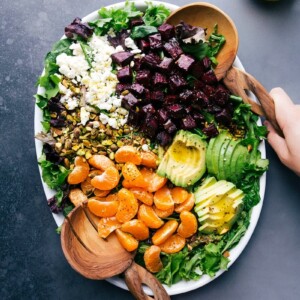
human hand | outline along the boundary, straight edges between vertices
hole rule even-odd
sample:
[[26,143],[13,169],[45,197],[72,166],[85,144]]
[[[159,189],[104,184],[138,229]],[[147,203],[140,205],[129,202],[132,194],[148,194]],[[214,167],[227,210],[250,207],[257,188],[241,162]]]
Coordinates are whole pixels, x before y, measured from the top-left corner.
[[277,154],[282,163],[295,172],[300,177],[300,105],[295,105],[283,89],[279,88],[273,88],[270,93],[271,97],[274,99],[275,107],[275,113],[277,121],[284,135],[284,138],[279,135],[267,120],[264,124],[266,125],[269,132],[268,137],[268,141],[269,143]]

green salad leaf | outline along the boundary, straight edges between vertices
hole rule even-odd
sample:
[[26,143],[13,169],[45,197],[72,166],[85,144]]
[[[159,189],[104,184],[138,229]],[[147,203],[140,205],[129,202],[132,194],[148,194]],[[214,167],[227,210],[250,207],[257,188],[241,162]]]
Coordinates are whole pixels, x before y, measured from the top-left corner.
[[131,38],[135,39],[139,38],[143,38],[151,34],[158,32],[157,28],[153,26],[141,25],[140,26],[136,26],[132,29],[131,34]]
[[151,3],[149,3],[147,8],[143,17],[144,23],[149,26],[154,26],[158,27],[158,26],[162,25],[165,20],[170,14],[170,10],[166,8],[163,4],[156,6]]
[[37,94],[35,96],[36,101],[36,105],[43,111],[43,121],[41,121],[41,123],[45,132],[48,132],[50,129],[50,119],[51,121],[50,113],[47,107],[48,101],[48,99],[41,95]]
[[64,184],[67,177],[70,172],[71,171],[67,169],[61,165],[56,165],[53,163],[47,160],[44,154],[42,154],[38,161],[42,169],[42,177],[44,182],[52,189],[58,189]]
[[104,7],[99,10],[98,12],[100,19],[89,23],[90,26],[94,28],[95,35],[105,35],[111,28],[117,32],[123,29],[127,29],[129,26],[130,19],[140,17],[143,13],[137,10],[136,5],[132,2],[126,1],[124,8],[116,9],[114,8],[108,9]]

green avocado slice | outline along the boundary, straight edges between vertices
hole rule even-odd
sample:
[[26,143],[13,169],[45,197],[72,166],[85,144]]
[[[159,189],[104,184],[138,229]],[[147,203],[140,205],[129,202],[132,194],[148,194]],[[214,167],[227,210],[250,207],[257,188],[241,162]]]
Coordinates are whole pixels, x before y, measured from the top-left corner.
[[225,164],[229,157],[227,153],[230,147],[231,150],[232,146],[232,143],[234,143],[234,141],[231,135],[229,133],[227,138],[226,136],[224,143],[223,143],[220,151],[218,169],[218,177],[217,175],[218,180],[226,179],[225,172],[226,172],[225,165]]

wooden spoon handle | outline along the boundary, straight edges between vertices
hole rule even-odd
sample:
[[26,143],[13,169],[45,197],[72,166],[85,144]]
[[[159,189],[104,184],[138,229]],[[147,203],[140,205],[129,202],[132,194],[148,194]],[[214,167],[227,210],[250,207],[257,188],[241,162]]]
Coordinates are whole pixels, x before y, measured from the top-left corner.
[[134,262],[133,262],[129,268],[125,272],[125,281],[130,291],[136,299],[143,300],[153,300],[153,298],[147,295],[144,291],[142,285],[143,283],[149,287],[152,291],[154,295],[154,299],[159,300],[166,300],[170,299],[170,298],[166,291],[160,282],[150,273],[145,269],[140,266]]
[[[277,122],[275,114],[275,106],[274,101],[262,84],[251,75],[241,70],[234,67],[231,67],[227,72],[225,77],[224,82],[231,92],[241,97],[245,103],[251,104],[252,108],[250,109],[255,113],[261,116],[265,116],[273,126],[278,133],[283,136],[282,130],[280,128]],[[258,104],[249,98],[246,93],[246,90],[252,91],[259,101],[261,105]]]

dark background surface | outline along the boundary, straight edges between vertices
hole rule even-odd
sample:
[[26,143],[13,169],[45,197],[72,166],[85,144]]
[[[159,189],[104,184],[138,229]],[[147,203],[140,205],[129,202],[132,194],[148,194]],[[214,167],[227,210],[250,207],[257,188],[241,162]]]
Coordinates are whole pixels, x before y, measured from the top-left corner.
[[[88,280],[75,273],[68,265],[61,251],[59,236],[55,232],[56,225],[47,206],[37,167],[33,134],[34,100],[32,95],[36,93],[35,83],[43,68],[43,57],[50,49],[52,44],[62,36],[64,26],[70,23],[75,16],[82,17],[104,5],[107,5],[118,1],[74,0],[25,0],[19,1],[1,0],[0,9],[0,130],[0,223],[0,299],[133,299],[130,294],[104,281],[98,282]],[[300,264],[299,260],[300,248],[299,219],[300,209],[300,179],[282,165],[272,150],[267,145],[267,155],[270,160],[264,206],[258,225],[246,249],[232,267],[220,277],[208,285],[195,291],[171,297],[175,299],[300,299]],[[277,3],[264,3],[258,0],[228,1],[215,0],[210,2],[217,5],[230,15],[236,23],[240,38],[239,56],[247,71],[263,83],[268,90],[276,86],[282,86],[299,105],[300,43],[300,1],[281,0]],[[173,1],[172,3],[182,5],[189,1]]]

